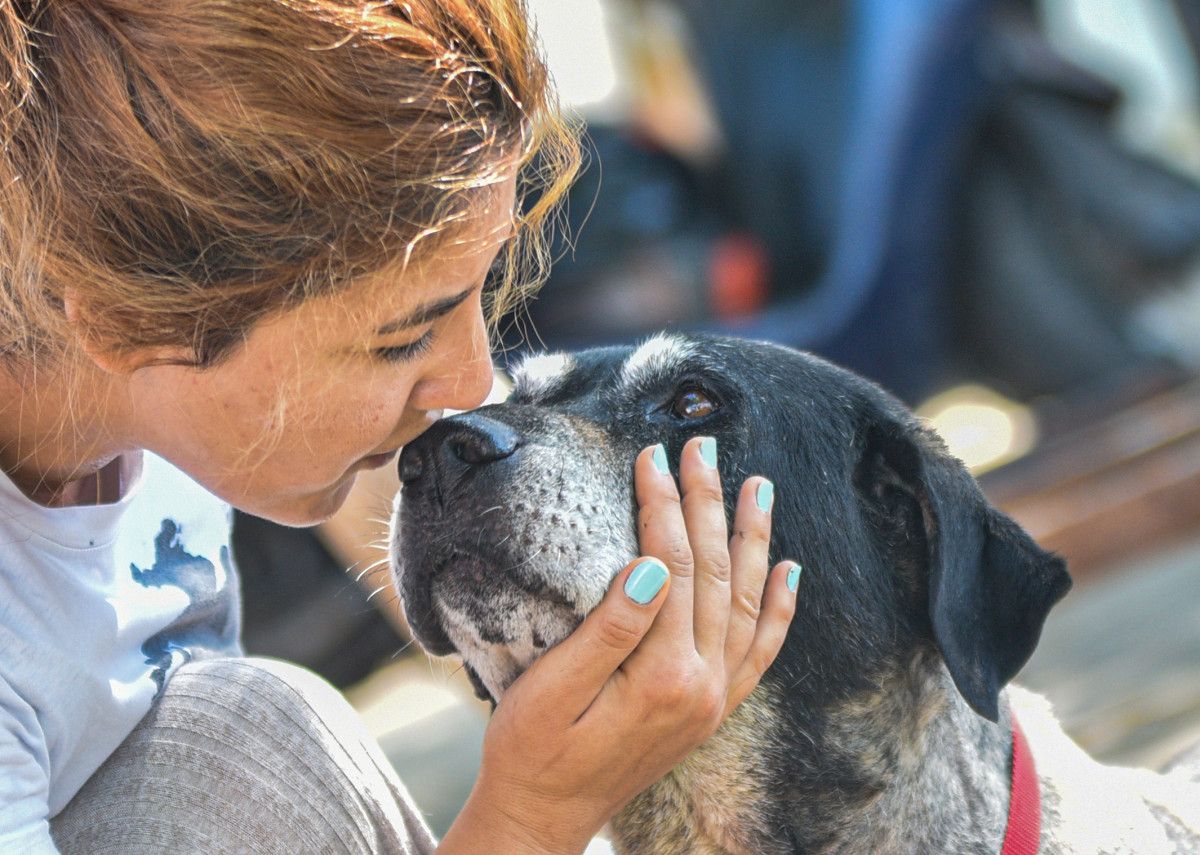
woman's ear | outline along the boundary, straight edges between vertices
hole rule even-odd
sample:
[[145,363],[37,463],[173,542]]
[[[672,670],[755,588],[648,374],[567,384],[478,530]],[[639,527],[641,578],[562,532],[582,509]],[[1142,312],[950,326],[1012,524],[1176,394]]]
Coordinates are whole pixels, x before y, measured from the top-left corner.
[[102,341],[95,335],[89,322],[89,312],[76,289],[67,288],[63,296],[64,312],[75,343],[82,354],[99,369],[107,374],[125,375],[150,365],[163,364],[188,364],[195,358],[187,348],[159,346],[114,347]]

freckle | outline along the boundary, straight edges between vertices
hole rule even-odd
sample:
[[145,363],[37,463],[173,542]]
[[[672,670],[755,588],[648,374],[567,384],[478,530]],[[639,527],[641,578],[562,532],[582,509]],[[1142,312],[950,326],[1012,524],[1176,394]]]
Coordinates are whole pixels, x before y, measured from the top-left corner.
[[577,513],[582,513],[583,511],[583,507],[582,503],[580,503],[575,505],[574,510]]
[[598,513],[599,509],[598,505],[593,504],[592,506],[591,504],[591,511],[593,514]]
[[543,554],[547,552],[548,551],[548,547],[546,545],[542,545],[538,550],[539,554]]
[[578,530],[578,525],[577,521],[573,520],[570,523],[570,529],[574,530]]
[[521,542],[523,546],[529,547],[534,544],[534,539],[531,534],[526,534],[521,538]]
[[557,514],[552,514],[550,518],[552,525],[558,525],[561,521],[561,517]]

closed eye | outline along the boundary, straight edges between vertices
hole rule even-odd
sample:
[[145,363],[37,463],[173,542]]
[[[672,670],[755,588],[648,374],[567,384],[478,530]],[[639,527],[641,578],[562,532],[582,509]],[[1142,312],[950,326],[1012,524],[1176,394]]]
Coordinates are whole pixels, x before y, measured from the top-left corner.
[[398,363],[408,361],[416,358],[427,351],[431,345],[434,337],[434,330],[430,329],[417,340],[405,344],[376,348],[371,351],[375,357],[388,363]]

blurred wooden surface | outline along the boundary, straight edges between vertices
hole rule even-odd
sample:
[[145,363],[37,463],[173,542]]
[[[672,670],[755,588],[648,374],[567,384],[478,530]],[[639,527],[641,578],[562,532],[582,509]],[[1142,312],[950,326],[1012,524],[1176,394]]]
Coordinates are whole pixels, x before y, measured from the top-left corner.
[[1194,381],[1078,427],[1035,451],[1028,457],[979,478],[990,500],[1011,515],[1045,547],[1066,556],[1077,583],[1084,583],[1138,555],[1180,541],[1200,531],[1200,382]]
[[1050,614],[1036,652],[1015,682],[1048,696],[1065,729],[1088,751],[1105,763],[1159,768],[1189,745],[1200,743],[1200,541],[1200,536],[1116,567],[1088,585],[1074,589]]

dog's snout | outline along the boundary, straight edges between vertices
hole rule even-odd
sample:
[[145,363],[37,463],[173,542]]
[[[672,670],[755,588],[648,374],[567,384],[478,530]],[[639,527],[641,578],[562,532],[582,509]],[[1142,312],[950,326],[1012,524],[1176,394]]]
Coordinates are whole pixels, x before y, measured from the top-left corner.
[[486,417],[475,416],[466,418],[447,438],[446,446],[449,453],[462,462],[472,466],[485,465],[511,456],[520,445],[520,439],[516,431],[508,425]]
[[426,473],[435,457],[441,469],[451,471],[481,467],[510,457],[521,446],[521,436],[514,428],[502,422],[478,413],[464,413],[440,421],[404,449],[399,459],[399,474],[402,481],[408,483],[421,479]]

